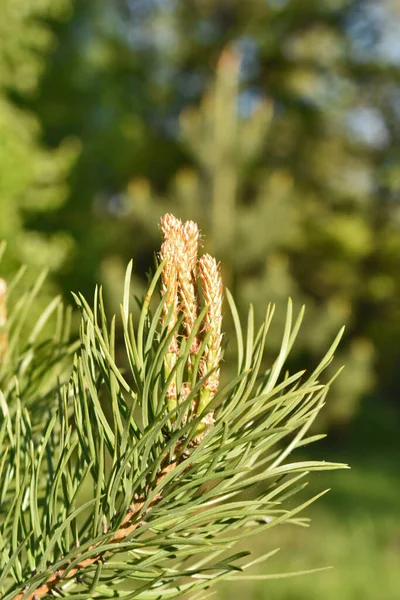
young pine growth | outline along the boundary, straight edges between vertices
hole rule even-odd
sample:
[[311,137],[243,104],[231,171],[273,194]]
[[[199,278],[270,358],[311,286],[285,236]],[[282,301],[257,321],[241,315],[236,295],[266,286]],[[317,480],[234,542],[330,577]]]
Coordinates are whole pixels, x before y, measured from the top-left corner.
[[[171,410],[188,397],[192,390],[192,384],[197,364],[199,378],[204,378],[202,385],[193,399],[191,406],[187,408],[188,413],[199,414],[203,412],[209,402],[217,393],[219,382],[219,364],[221,359],[222,341],[222,281],[219,267],[214,258],[207,254],[198,259],[198,243],[199,233],[197,225],[191,221],[184,223],[167,213],[161,220],[161,229],[164,235],[164,241],[161,248],[160,258],[163,262],[162,279],[162,293],[165,297],[164,312],[164,320],[169,331],[173,330],[181,313],[183,320],[183,333],[179,346],[177,330],[175,331],[165,358],[165,373],[170,376],[182,347],[189,346],[186,375],[188,380],[183,381],[178,391],[176,376],[170,383],[167,393],[169,401],[168,406]],[[213,424],[213,412],[209,411],[203,418],[197,429],[198,433],[205,433],[206,427]],[[196,321],[202,307],[199,300],[201,292],[204,302],[205,313],[200,332]],[[200,335],[206,341],[204,349],[200,353]],[[185,423],[189,414],[185,414]],[[195,360],[199,353],[199,360]],[[194,441],[200,441],[200,437]]]
[[[255,562],[246,560],[247,552],[231,553],[237,541],[264,532],[268,556],[274,554],[268,546],[268,529],[283,522],[304,523],[297,515],[319,496],[288,506],[286,500],[304,486],[303,481],[310,471],[341,468],[345,466],[326,462],[288,460],[294,449],[320,436],[307,437],[309,429],[323,405],[329,386],[319,378],[332,359],[340,333],[314,373],[286,373],[285,364],[301,323],[302,311],[295,320],[290,300],[280,353],[265,372],[262,367],[265,342],[274,308],[267,308],[265,319],[256,332],[250,308],[245,335],[232,296],[225,291],[236,332],[238,363],[236,376],[224,385],[220,382],[223,348],[222,310],[223,288],[219,264],[207,253],[199,257],[199,232],[196,224],[167,214],[161,220],[162,241],[158,268],[143,301],[139,318],[135,321],[130,310],[132,262],[128,265],[119,326],[124,343],[117,342],[117,320],[107,318],[100,289],[96,289],[93,309],[81,295],[74,296],[81,313],[80,344],[69,343],[68,315],[57,298],[51,302],[30,332],[24,324],[42,280],[23,297],[18,290],[19,276],[7,286],[0,281],[0,600],[34,600],[59,596],[79,600],[110,597],[145,600],[185,597],[200,598],[219,580],[232,578]],[[44,325],[54,319],[52,337],[44,333]]]

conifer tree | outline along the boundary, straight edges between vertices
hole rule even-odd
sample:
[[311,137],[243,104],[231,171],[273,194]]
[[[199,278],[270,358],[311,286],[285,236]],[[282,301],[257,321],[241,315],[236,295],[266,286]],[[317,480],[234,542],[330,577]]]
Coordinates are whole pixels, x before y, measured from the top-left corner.
[[[318,272],[314,277],[315,282],[324,277],[334,260],[332,252],[324,252],[317,257],[310,243],[311,230],[317,229],[320,217],[294,187],[293,179],[288,169],[258,165],[260,151],[266,143],[274,144],[271,133],[273,109],[268,99],[256,102],[250,114],[242,115],[240,109],[240,54],[227,47],[219,59],[213,84],[204,95],[199,107],[186,109],[181,116],[181,138],[194,158],[195,168],[178,172],[166,198],[151,197],[151,188],[135,182],[128,188],[125,209],[133,221],[147,225],[150,214],[156,214],[162,203],[174,206],[184,215],[194,215],[204,230],[208,231],[207,248],[224,258],[224,275],[234,291],[240,312],[245,311],[249,301],[253,303],[256,316],[261,317],[266,297],[280,306],[290,294],[298,305],[307,304],[308,313],[298,339],[298,350],[308,367],[314,363],[329,338],[342,322],[350,323],[351,316],[351,292],[345,282],[338,281],[336,294],[330,289],[317,295],[317,287],[311,289],[309,280],[312,270],[299,278],[297,274],[308,257],[316,261]],[[335,423],[345,421],[352,416],[362,395],[369,390],[373,382],[373,351],[371,342],[363,338],[350,341],[341,352],[341,360],[349,366],[332,390],[330,405],[323,418]],[[285,320],[285,310],[278,310],[267,343],[267,352],[275,352],[280,343],[280,332]],[[365,214],[359,214],[356,220],[364,230],[369,228]],[[333,221],[338,218],[335,208],[326,207],[327,218]],[[353,240],[342,235],[341,242],[343,253]],[[293,351],[292,360],[298,359]]]

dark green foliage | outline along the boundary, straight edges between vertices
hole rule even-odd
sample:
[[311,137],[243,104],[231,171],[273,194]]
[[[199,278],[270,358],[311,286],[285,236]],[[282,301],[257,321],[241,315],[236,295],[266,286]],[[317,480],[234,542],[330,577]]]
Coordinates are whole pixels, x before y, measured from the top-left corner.
[[[26,276],[33,282],[38,273],[44,269],[54,272],[61,272],[75,246],[69,231],[48,229],[45,224],[48,215],[55,214],[67,199],[68,193],[67,178],[79,151],[77,140],[64,139],[52,150],[43,143],[41,124],[37,114],[27,108],[27,104],[35,97],[44,66],[44,62],[55,42],[55,37],[49,24],[67,19],[71,8],[70,0],[3,0],[0,9],[0,242],[7,240],[8,250],[2,262],[1,277],[11,277],[22,262],[29,267]],[[42,308],[53,297],[55,285],[54,278],[49,278],[46,285],[41,291]],[[32,320],[26,325],[33,326]]]

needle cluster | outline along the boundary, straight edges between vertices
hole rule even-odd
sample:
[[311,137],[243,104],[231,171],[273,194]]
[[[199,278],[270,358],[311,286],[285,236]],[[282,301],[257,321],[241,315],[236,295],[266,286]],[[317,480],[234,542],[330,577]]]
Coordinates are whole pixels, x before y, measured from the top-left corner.
[[[264,321],[256,328],[251,307],[245,324],[241,320],[230,292],[224,291],[236,333],[237,371],[224,386],[220,380],[222,349],[222,285],[219,265],[208,253],[198,258],[199,231],[196,224],[166,214],[160,223],[163,235],[159,265],[144,297],[137,320],[131,310],[132,261],[127,268],[119,321],[106,315],[101,288],[96,289],[92,306],[80,294],[73,296],[80,312],[79,341],[70,342],[70,313],[57,297],[49,303],[31,330],[27,318],[45,277],[41,275],[32,288],[24,286],[22,270],[6,285],[0,280],[1,359],[0,364],[0,600],[47,600],[54,596],[82,600],[113,598],[145,600],[169,600],[183,596],[200,600],[218,581],[243,577],[243,571],[262,560],[271,559],[276,551],[269,548],[266,556],[248,559],[249,551],[234,552],[235,543],[262,531],[268,546],[268,530],[282,523],[307,525],[299,513],[322,494],[295,503],[292,497],[306,485],[305,478],[313,471],[342,468],[339,464],[295,458],[296,449],[324,437],[308,433],[326,400],[330,383],[320,379],[333,357],[340,333],[313,373],[289,373],[285,364],[300,328],[303,310],[296,317],[290,300],[279,353],[266,368],[264,350],[274,308],[268,305]],[[264,578],[277,576],[269,570]]]

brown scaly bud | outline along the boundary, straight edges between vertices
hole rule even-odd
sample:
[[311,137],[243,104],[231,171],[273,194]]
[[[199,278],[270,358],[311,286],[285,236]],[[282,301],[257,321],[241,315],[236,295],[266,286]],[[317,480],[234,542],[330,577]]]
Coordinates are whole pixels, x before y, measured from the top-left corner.
[[[200,414],[216,394],[219,384],[219,364],[221,359],[222,331],[222,284],[219,266],[214,258],[207,254],[203,256],[197,261],[199,241],[199,227],[192,221],[182,222],[171,214],[167,213],[161,220],[161,229],[164,235],[164,241],[161,247],[160,258],[165,261],[162,276],[162,295],[168,294],[164,307],[164,323],[169,315],[168,328],[169,332],[176,324],[179,312],[183,313],[184,319],[183,325],[187,339],[191,335],[198,315],[197,277],[201,283],[204,301],[207,306],[207,311],[204,322],[204,331],[209,339],[200,363],[200,374],[203,378],[211,371],[200,392],[200,397],[193,401],[193,410]],[[178,402],[183,402],[190,390],[190,386],[186,381],[182,384],[178,398],[176,377],[168,385],[167,396],[169,410],[173,410]],[[165,358],[166,376],[168,377],[176,364],[179,351],[178,336],[175,334]],[[203,436],[206,430],[214,421],[212,411],[202,419],[199,429],[198,439]],[[198,351],[199,344],[197,336],[193,341],[188,360],[189,376],[194,363],[192,355]]]
[[0,359],[3,359],[7,349],[7,335],[5,331],[1,331],[6,324],[7,317],[6,304],[5,295],[6,297],[7,287],[6,282],[0,278]]
[[[179,262],[178,268],[179,288],[179,293],[181,304],[181,309],[185,316],[184,325],[187,337],[191,334],[197,317],[196,277],[199,233],[198,226],[192,221],[187,221],[182,226],[182,234],[184,245],[184,251]],[[196,352],[198,347],[197,337],[193,342],[191,352]]]
[[164,304],[163,311],[165,320],[169,315],[168,331],[172,330],[177,320],[178,302],[178,276],[176,262],[173,257],[174,257],[175,249],[169,240],[165,240],[161,246],[160,257],[161,261],[165,260],[164,266],[161,277],[162,281],[161,290],[163,296],[167,294],[167,298]]
[[[204,332],[210,335],[209,341],[206,348],[205,356],[207,371],[218,367],[221,358],[222,336],[222,311],[223,289],[219,265],[213,257],[208,254],[204,254],[199,261],[199,273],[202,289],[204,301],[208,309],[205,317]],[[219,382],[219,370],[210,376],[214,381]]]
[[[175,325],[178,317],[178,265],[183,251],[182,226],[181,221],[172,215],[168,213],[161,218],[161,229],[164,235],[164,241],[161,246],[160,259],[165,261],[161,278],[162,280],[162,295],[167,294],[167,299],[164,305],[164,320],[170,315],[170,319],[168,325],[168,331],[171,331]],[[171,344],[176,345],[176,340],[172,340]]]
[[[212,370],[215,369],[206,380],[201,391],[198,411],[200,414],[215,395],[219,386],[219,377],[220,375],[219,366],[221,358],[222,344],[222,311],[223,289],[219,265],[213,257],[208,254],[204,254],[199,261],[199,275],[202,287],[204,301],[207,307],[207,311],[204,324],[204,333],[209,336],[208,342],[200,366],[200,372],[203,377]],[[213,418],[212,413],[203,418],[203,423],[207,427],[213,423]]]
[[196,277],[197,263],[198,254],[199,238],[199,230],[197,224],[192,221],[186,221],[183,225],[183,235],[184,239],[187,258],[188,266],[194,277]]
[[176,230],[180,230],[182,226],[182,221],[170,213],[166,213],[161,219],[160,226],[165,239],[169,238],[171,234],[171,231]]
[[[178,266],[184,253],[184,243],[182,233],[182,222],[172,215],[167,213],[161,220],[161,227],[164,237],[164,241],[161,246],[160,259],[165,261],[161,277],[161,288],[162,294],[167,296],[163,309],[164,315],[164,323],[168,318],[168,333],[172,330],[176,324],[178,317],[179,302],[178,295],[179,282],[178,273]],[[176,333],[169,344],[169,350],[165,359],[165,364],[167,376],[171,373],[176,363],[179,350]],[[169,410],[172,410],[176,405],[177,400],[176,395],[176,383],[172,380],[167,391]]]

